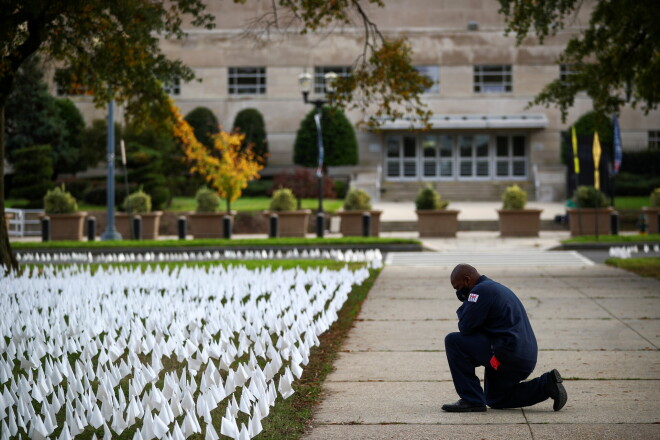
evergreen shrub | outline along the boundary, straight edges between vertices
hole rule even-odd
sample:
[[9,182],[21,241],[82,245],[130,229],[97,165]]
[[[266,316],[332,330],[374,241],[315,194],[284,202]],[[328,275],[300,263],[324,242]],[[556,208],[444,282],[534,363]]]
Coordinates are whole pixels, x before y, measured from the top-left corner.
[[48,191],[44,197],[44,207],[46,214],[68,214],[76,212],[78,208],[75,198],[70,193],[66,191],[64,185]]
[[527,193],[516,184],[514,185],[507,187],[504,192],[502,197],[503,205],[503,209],[508,210],[519,210],[524,209],[527,202]]
[[351,189],[348,193],[344,202],[343,209],[346,211],[366,211],[371,210],[371,199],[368,193],[363,190],[359,189]]
[[274,190],[270,206],[270,211],[296,211],[296,198],[291,190],[287,188],[281,188],[275,191]]

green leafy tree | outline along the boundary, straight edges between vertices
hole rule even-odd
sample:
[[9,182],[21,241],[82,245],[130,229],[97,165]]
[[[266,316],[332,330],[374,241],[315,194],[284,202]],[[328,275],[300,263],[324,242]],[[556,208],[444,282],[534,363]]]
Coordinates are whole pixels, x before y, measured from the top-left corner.
[[[324,150],[324,166],[353,165],[358,164],[358,146],[354,128],[344,114],[339,108],[323,107],[321,121]],[[303,120],[297,133],[294,145],[294,163],[305,167],[316,167],[318,163],[317,129],[314,117],[316,110],[314,109],[308,113]]]
[[197,107],[189,112],[184,118],[193,129],[195,137],[204,145],[209,148],[212,148],[214,144],[213,136],[219,132],[219,122],[213,111],[206,107]]
[[657,79],[660,74],[660,17],[660,3],[656,0],[598,0],[592,3],[579,0],[548,0],[540,1],[518,0],[499,0],[501,7],[500,12],[506,17],[507,31],[515,33],[519,45],[528,34],[534,33],[542,43],[544,38],[554,35],[583,8],[593,5],[588,25],[569,41],[559,59],[559,63],[570,65],[573,73],[566,78],[552,81],[536,96],[531,104],[555,105],[560,109],[564,121],[568,111],[573,105],[577,94],[584,91],[592,98],[594,107],[598,111],[610,114],[628,102],[634,107],[638,105],[646,112],[656,108],[660,100],[660,84]]
[[136,183],[143,187],[144,192],[151,196],[152,203],[152,207],[157,210],[162,209],[167,205],[170,200],[170,194],[165,176],[163,162],[163,152],[133,141],[126,142],[127,156],[128,179],[132,183]]
[[64,122],[60,116],[56,101],[47,91],[47,86],[43,79],[43,75],[39,65],[39,60],[38,56],[33,56],[24,63],[17,73],[16,86],[8,98],[6,106],[7,112],[6,125],[7,147],[8,157],[10,161],[13,152],[19,149],[36,145],[48,145],[52,147],[50,154],[54,154],[55,148],[62,143],[65,133]]
[[[107,120],[103,119],[94,119],[90,125],[84,128],[80,135],[80,141],[81,145],[80,152],[80,159],[86,166],[91,167],[96,166],[100,161],[105,159],[107,146]],[[119,152],[120,141],[123,135],[121,124],[115,123],[115,151]]]
[[82,133],[85,127],[85,123],[81,113],[72,101],[68,99],[57,99],[55,102],[59,116],[65,128],[61,142],[56,148],[54,169],[56,175],[61,173],[74,174],[85,170],[90,166],[96,165],[96,163],[87,162],[84,158],[81,140],[82,140]]
[[48,145],[35,145],[16,149],[12,153],[10,158],[13,164],[14,172],[12,179],[12,187],[10,194],[14,197],[28,199],[28,204],[24,208],[41,208],[43,205],[43,198],[48,190],[51,188],[51,182],[53,171],[52,148]]
[[252,108],[248,108],[240,111],[235,117],[233,125],[233,130],[241,133],[245,135],[243,142],[243,146],[252,145],[252,149],[265,166],[267,162],[268,150],[268,142],[264,119],[262,115],[257,109]]

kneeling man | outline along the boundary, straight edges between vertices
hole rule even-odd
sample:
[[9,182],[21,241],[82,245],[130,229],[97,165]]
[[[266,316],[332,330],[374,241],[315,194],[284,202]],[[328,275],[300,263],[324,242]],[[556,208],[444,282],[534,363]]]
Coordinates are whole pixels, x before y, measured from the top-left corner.
[[[530,406],[550,398],[554,400],[553,409],[558,412],[567,402],[567,394],[560,373],[555,369],[529,381],[521,382],[529,377],[536,365],[538,349],[536,339],[523,305],[510,289],[478,273],[474,267],[466,264],[459,264],[452,271],[450,281],[462,305],[457,310],[459,332],[448,334],[445,339],[446,353],[455,388],[460,398],[457,402],[443,405],[442,409],[449,412],[475,412],[486,411],[486,404],[492,408],[513,408]],[[475,372],[476,366],[485,366],[484,391],[481,387],[480,381]]]

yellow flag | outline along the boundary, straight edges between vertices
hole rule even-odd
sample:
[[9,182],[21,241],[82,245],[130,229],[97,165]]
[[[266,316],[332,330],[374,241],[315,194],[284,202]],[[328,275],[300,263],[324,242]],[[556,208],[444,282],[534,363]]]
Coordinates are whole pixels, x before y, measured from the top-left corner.
[[579,174],[580,172],[579,161],[577,147],[577,141],[575,128],[573,125],[572,130],[572,146],[573,150],[574,166],[574,170],[575,174]]
[[593,146],[594,172],[594,187],[600,191],[600,179],[599,166],[601,155],[601,146],[599,140],[598,134],[596,131],[594,135]]

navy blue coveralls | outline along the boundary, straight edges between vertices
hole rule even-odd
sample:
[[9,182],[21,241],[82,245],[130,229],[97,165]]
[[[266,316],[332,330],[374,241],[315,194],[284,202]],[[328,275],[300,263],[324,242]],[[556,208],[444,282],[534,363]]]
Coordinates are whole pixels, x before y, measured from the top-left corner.
[[[547,373],[538,378],[523,382],[532,372],[536,366],[538,349],[535,336],[522,303],[510,289],[482,275],[472,289],[468,298],[457,310],[459,332],[448,334],[445,339],[446,353],[455,388],[460,398],[474,405],[487,405],[493,408],[513,408],[533,405],[550,397],[545,389]],[[475,373],[476,366],[485,366],[485,394]],[[501,363],[497,370],[491,367],[490,360],[494,355]]]

